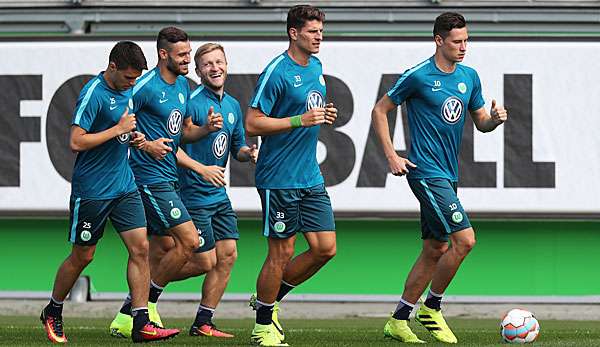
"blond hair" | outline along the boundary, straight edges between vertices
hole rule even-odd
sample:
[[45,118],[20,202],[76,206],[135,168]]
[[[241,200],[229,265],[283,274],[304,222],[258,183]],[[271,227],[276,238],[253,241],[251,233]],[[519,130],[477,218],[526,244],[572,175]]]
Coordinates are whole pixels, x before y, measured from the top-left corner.
[[198,65],[198,61],[200,57],[206,54],[216,50],[221,50],[225,55],[225,52],[223,46],[217,43],[205,43],[198,48],[195,53],[194,58],[196,65]]

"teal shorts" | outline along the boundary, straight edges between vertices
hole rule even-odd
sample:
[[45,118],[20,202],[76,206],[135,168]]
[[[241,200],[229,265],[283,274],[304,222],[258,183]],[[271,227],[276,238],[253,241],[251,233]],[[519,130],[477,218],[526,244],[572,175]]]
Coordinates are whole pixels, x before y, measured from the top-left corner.
[[146,221],[144,213],[144,208],[138,191],[132,191],[117,198],[104,200],[100,200],[77,198],[71,195],[70,202],[70,223],[68,241],[74,244],[84,246],[88,246],[95,245],[102,237],[107,220],[110,218],[112,224],[118,233],[134,229],[146,227]]
[[200,208],[188,208],[188,211],[198,232],[199,238],[199,248],[195,251],[199,253],[207,251],[215,247],[215,242],[227,239],[239,240],[239,233],[237,225],[237,216],[233,210],[229,199]]
[[268,237],[281,239],[288,238],[299,232],[335,231],[335,224],[333,212],[329,196],[323,183],[309,188],[291,189],[258,189],[261,200],[263,215],[263,235]]
[[435,239],[443,242],[447,242],[450,234],[454,232],[460,231],[471,227],[470,221],[461,204],[457,196],[457,182],[453,182],[447,179],[439,178],[428,178],[424,179],[409,179],[408,184],[420,203],[421,219],[422,239]]
[[148,224],[148,234],[158,236],[169,236],[168,229],[192,220],[178,193],[178,184],[175,182],[165,182],[157,184],[138,186],[144,207]]

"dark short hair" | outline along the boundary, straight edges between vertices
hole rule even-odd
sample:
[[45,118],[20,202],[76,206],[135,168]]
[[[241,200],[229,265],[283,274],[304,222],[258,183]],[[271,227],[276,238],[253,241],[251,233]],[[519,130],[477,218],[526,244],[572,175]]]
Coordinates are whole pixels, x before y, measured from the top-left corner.
[[288,12],[287,19],[287,34],[290,38],[289,32],[290,28],[294,28],[298,30],[302,29],[307,21],[316,20],[324,22],[325,18],[325,14],[319,9],[315,7],[308,5],[296,5],[291,8]]
[[147,62],[142,50],[138,45],[133,42],[129,41],[120,41],[113,47],[110,53],[109,58],[109,63],[112,62],[115,64],[118,70],[122,70],[126,69],[130,67],[136,70],[141,71],[147,69]]
[[188,41],[191,39],[186,32],[176,27],[166,27],[161,29],[157,37],[157,50],[162,49],[168,49],[169,44],[172,44],[183,41]]
[[446,38],[451,30],[456,28],[460,29],[466,26],[465,18],[461,14],[453,12],[445,12],[440,15],[436,18],[433,30],[433,36],[440,35],[444,39]]

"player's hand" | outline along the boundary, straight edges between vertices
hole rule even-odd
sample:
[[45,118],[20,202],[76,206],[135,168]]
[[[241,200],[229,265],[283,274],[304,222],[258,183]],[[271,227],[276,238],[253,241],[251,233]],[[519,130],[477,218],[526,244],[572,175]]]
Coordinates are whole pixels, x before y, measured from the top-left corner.
[[328,103],[325,107],[325,123],[330,125],[334,123],[334,122],[337,118],[337,107],[336,109],[333,103]]
[[258,154],[259,152],[256,144],[252,144],[250,147],[246,147],[242,149],[244,151],[245,155],[247,155],[250,161],[254,164],[256,164],[258,158]]
[[412,169],[417,167],[416,165],[407,159],[401,157],[397,155],[394,155],[390,158],[388,158],[388,163],[391,171],[393,175],[397,176],[401,176],[409,173],[409,168]]
[[315,107],[303,114],[301,118],[302,126],[305,127],[309,127],[325,123],[325,112],[326,112],[325,108],[319,107]]
[[128,112],[128,108],[127,106],[119,121],[117,124],[117,128],[118,136],[129,133],[135,129],[136,127],[136,119],[135,114],[129,114]]
[[492,100],[492,103],[490,113],[492,119],[496,124],[500,124],[504,123],[507,119],[507,113],[506,109],[502,106],[497,106],[496,104],[496,100]]
[[221,129],[223,125],[223,118],[221,114],[219,113],[214,113],[214,108],[212,105],[209,109],[207,117],[207,128],[209,132],[213,132],[217,131]]
[[164,159],[167,154],[174,150],[167,144],[173,142],[173,139],[167,138],[160,138],[153,141],[147,141],[143,149],[151,156],[156,160],[160,160]]
[[130,134],[131,139],[129,143],[131,147],[133,147],[139,150],[144,148],[146,143],[146,139],[144,134],[140,132],[136,131],[132,131]]
[[226,168],[214,165],[212,166],[202,166],[202,169],[196,172],[201,175],[204,180],[212,184],[216,187],[221,187],[226,185],[224,173],[225,169]]

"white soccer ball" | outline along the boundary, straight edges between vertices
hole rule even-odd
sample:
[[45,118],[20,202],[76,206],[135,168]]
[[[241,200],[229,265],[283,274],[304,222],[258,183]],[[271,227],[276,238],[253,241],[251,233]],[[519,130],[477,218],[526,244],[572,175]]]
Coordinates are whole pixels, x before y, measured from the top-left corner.
[[534,342],[538,336],[540,331],[540,327],[539,323],[533,314],[528,311],[520,309],[512,309],[502,319],[500,326],[500,331],[502,338],[505,342],[519,344]]

